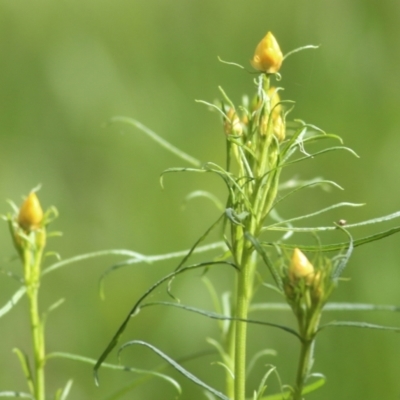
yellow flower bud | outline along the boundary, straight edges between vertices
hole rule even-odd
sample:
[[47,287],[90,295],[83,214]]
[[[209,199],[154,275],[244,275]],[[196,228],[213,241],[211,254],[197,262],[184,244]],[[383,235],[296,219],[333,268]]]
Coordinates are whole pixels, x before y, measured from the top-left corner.
[[18,223],[20,227],[27,231],[34,230],[40,228],[43,217],[43,211],[37,196],[35,192],[31,192],[25,200],[21,206],[19,211],[18,218]]
[[285,137],[285,125],[284,120],[282,116],[282,108],[280,104],[280,97],[278,92],[275,87],[271,87],[268,91],[268,95],[270,99],[271,107],[272,113],[271,111],[272,126],[273,132],[276,137],[279,141],[283,141]]
[[278,72],[281,66],[283,59],[283,55],[281,51],[278,43],[272,33],[268,32],[267,34],[261,41],[256,48],[255,53],[251,61],[251,65],[256,69],[261,72],[269,73],[269,74]]
[[228,135],[235,135],[239,136],[243,133],[243,129],[240,120],[238,116],[233,108],[230,108],[227,113],[227,115],[228,119],[225,120],[224,127],[225,133]]
[[295,248],[292,255],[291,262],[289,268],[289,277],[292,282],[301,279],[305,279],[306,283],[311,283],[313,278],[314,272],[314,267],[303,253],[297,248]]

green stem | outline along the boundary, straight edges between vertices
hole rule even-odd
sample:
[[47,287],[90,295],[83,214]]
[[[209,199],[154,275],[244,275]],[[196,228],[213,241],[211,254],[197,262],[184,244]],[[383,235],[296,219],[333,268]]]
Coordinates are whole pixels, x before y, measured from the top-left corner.
[[[255,253],[251,249],[247,249],[244,254],[242,261],[241,270],[238,276],[237,288],[236,311],[235,316],[239,319],[247,319],[248,315],[248,311],[252,296],[254,276],[256,261]],[[234,383],[234,400],[245,400],[246,388],[246,349],[247,327],[247,322],[236,321],[235,326],[234,363],[234,374],[235,378]]]
[[315,338],[318,328],[321,315],[321,308],[319,306],[311,310],[311,312],[299,317],[299,330],[302,336],[302,342],[298,366],[297,373],[295,390],[293,394],[293,400],[302,400],[302,392],[310,373],[313,362],[313,353],[315,342]]
[[29,311],[33,344],[33,348],[35,372],[34,391],[35,400],[45,400],[45,374],[44,370],[45,362],[45,349],[43,324],[40,317],[38,299],[40,283],[40,271],[43,248],[36,248],[32,253],[28,248],[24,252],[25,283],[27,288],[27,294],[29,302]]
[[301,348],[297,373],[295,390],[293,396],[293,400],[302,400],[302,392],[305,384],[308,377],[312,362],[313,354],[314,343],[314,339],[310,339],[312,340],[307,340],[303,341]]

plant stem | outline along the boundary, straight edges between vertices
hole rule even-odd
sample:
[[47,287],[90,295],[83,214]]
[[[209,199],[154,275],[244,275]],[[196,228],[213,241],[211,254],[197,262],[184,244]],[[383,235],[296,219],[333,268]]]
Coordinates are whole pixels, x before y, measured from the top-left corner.
[[[236,307],[236,318],[241,319],[247,319],[250,302],[252,297],[254,273],[256,262],[256,255],[252,249],[249,248],[244,251],[242,261],[240,274],[238,273]],[[247,327],[247,322],[236,321],[235,326],[234,364],[234,373],[235,377],[234,384],[234,400],[245,400],[246,388],[245,382],[246,378],[246,349]]]
[[308,377],[312,362],[313,354],[314,343],[314,339],[310,339],[312,340],[307,340],[303,341],[301,348],[297,373],[296,384],[295,390],[293,396],[293,400],[302,400],[302,393],[304,385]]
[[34,392],[35,400],[45,400],[45,375],[44,371],[45,361],[45,349],[43,323],[40,317],[38,299],[40,283],[40,271],[43,248],[36,248],[33,252],[29,248],[24,251],[24,259],[25,281],[29,303],[29,309],[33,346],[34,363],[35,369]]

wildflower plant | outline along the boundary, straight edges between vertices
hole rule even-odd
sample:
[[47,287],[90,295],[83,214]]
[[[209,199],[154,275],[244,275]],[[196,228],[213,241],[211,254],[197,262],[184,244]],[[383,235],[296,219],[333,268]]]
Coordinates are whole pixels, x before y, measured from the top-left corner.
[[[291,180],[289,193],[284,191],[280,178],[283,169],[333,151],[344,151],[357,156],[353,150],[345,146],[339,136],[327,133],[315,126],[300,120],[287,120],[295,102],[281,99],[280,67],[288,55],[316,46],[306,46],[284,55],[272,33],[268,32],[257,46],[251,64],[258,72],[255,82],[256,92],[251,98],[244,97],[241,105],[235,105],[221,87],[222,99],[216,103],[202,102],[220,113],[226,142],[226,165],[222,166],[212,162],[203,163],[173,146],[136,120],[124,117],[114,117],[111,122],[127,123],[142,131],[191,166],[166,169],[162,174],[184,172],[215,174],[222,179],[228,194],[223,211],[220,216],[186,253],[173,271],[152,285],[137,301],[99,358],[94,370],[98,384],[98,370],[117,343],[128,324],[145,307],[159,305],[175,307],[223,321],[220,342],[210,341],[216,348],[226,372],[225,387],[223,392],[210,387],[154,346],[143,341],[133,340],[120,346],[119,353],[131,345],[140,345],[148,347],[188,378],[204,389],[210,399],[236,400],[285,399],[299,400],[324,384],[325,377],[312,371],[316,336],[322,329],[332,326],[347,326],[399,330],[400,329],[355,322],[333,322],[323,325],[319,324],[324,309],[357,309],[358,305],[328,305],[328,298],[338,285],[341,276],[355,247],[387,236],[400,231],[399,227],[363,238],[353,239],[350,230],[358,226],[377,223],[399,217],[399,213],[359,223],[346,225],[343,221],[327,226],[306,228],[293,226],[296,222],[305,220],[340,207],[357,207],[361,204],[337,203],[313,213],[289,219],[281,218],[277,212],[280,203],[287,200],[298,191],[317,186],[341,187],[336,183],[326,179]],[[298,339],[300,348],[297,373],[292,383],[282,385],[279,393],[266,394],[267,381],[276,367],[270,367],[258,387],[246,387],[246,372],[263,350],[249,361],[247,355],[246,337],[249,324],[257,324],[276,328],[289,333]],[[217,313],[182,304],[176,300],[171,292],[171,281],[193,269],[207,270],[226,265],[236,277],[228,300],[223,294],[216,302]],[[274,308],[291,310],[297,322],[297,330],[270,321],[250,319],[248,314],[255,309],[273,310]],[[286,305],[272,303],[252,304],[259,278],[265,266],[269,272],[272,283],[264,283],[279,293],[285,301]],[[191,264],[190,259],[194,252],[214,249],[220,245],[222,253],[212,260]],[[174,302],[146,302],[147,297],[164,283]],[[339,229],[343,235],[343,242],[324,245],[318,234]],[[318,238],[316,245],[302,245],[292,241],[297,232],[306,232]],[[221,233],[221,242],[200,246],[218,226]],[[144,261],[134,258],[111,268],[110,270]],[[330,143],[336,143],[312,152],[313,146],[320,143]],[[206,281],[214,300],[217,294],[211,282]],[[271,240],[272,232],[282,232],[282,238]],[[304,253],[314,254],[312,263]],[[214,201],[214,194],[201,192]],[[215,201],[217,206],[223,202]],[[369,309],[377,309],[371,305]]]
[[[160,370],[148,371],[105,363],[106,359],[118,344],[122,334],[138,313],[152,306],[169,306],[218,320],[221,328],[219,341],[209,339],[226,374],[222,389],[216,389],[194,375],[183,365],[185,360],[175,360],[150,343],[134,339],[120,346],[118,355],[130,346],[143,346],[154,352],[166,363],[203,389],[208,399],[237,400],[300,400],[323,385],[326,377],[313,371],[314,352],[317,335],[327,327],[346,326],[400,331],[400,327],[389,327],[350,321],[335,321],[321,324],[322,314],[329,310],[358,310],[361,305],[329,303],[330,296],[337,287],[343,272],[355,247],[383,238],[400,231],[400,227],[355,239],[350,231],[359,226],[379,223],[399,217],[399,213],[352,224],[340,221],[329,226],[301,227],[296,224],[340,207],[356,207],[360,204],[338,203],[305,215],[287,219],[278,214],[280,204],[298,192],[316,186],[341,188],[338,184],[330,180],[315,178],[305,181],[293,179],[287,184],[281,182],[281,172],[285,168],[317,157],[328,152],[344,151],[356,156],[354,151],[344,146],[339,136],[327,133],[313,125],[300,120],[288,120],[294,102],[282,99],[279,70],[288,55],[315,46],[306,46],[284,55],[272,33],[268,32],[256,48],[251,64],[257,72],[254,96],[244,97],[241,105],[235,105],[221,87],[221,100],[215,103],[201,101],[220,113],[226,144],[226,165],[222,166],[212,162],[203,163],[169,143],[138,121],[125,117],[113,117],[112,122],[127,123],[140,130],[185,162],[185,166],[168,169],[162,173],[161,178],[170,173],[209,173],[217,175],[226,187],[227,198],[220,202],[213,194],[202,191],[192,195],[203,195],[214,201],[217,207],[222,209],[220,215],[189,249],[168,254],[147,256],[130,250],[105,250],[58,261],[42,271],[47,225],[57,213],[53,207],[44,214],[34,190],[19,209],[14,206],[14,213],[6,216],[14,243],[24,268],[21,288],[0,311],[0,317],[7,313],[26,292],[29,301],[34,354],[33,373],[28,358],[21,350],[17,350],[30,390],[24,397],[45,400],[44,369],[47,360],[54,357],[62,357],[93,364],[96,384],[100,384],[99,369],[105,367],[145,374],[145,378],[135,378],[130,385],[109,398],[120,398],[148,378],[155,377],[166,380],[181,392],[180,384]],[[110,267],[102,276],[101,283],[112,272],[122,267],[171,259],[178,259],[175,269],[149,287],[137,300],[97,360],[65,353],[45,353],[44,327],[45,316],[38,311],[38,292],[42,276],[74,262],[105,255],[126,256],[125,260]],[[247,376],[259,358],[269,352],[261,348],[251,359],[247,353],[247,332],[249,324],[257,324],[266,329],[279,329],[297,339],[300,349],[296,375],[289,383],[280,383],[279,391],[271,393],[267,382],[273,374],[284,381],[275,367],[270,364],[257,387],[249,387]],[[215,312],[180,303],[173,295],[172,282],[193,270],[204,271],[202,279],[215,303]],[[235,277],[230,293],[219,295],[206,274],[211,268],[227,268]],[[264,303],[254,303],[254,295],[261,282],[281,296],[282,303],[274,303],[266,296]],[[273,322],[273,310],[291,311],[297,324],[297,329]],[[342,243],[324,244],[322,233],[338,230],[343,236]],[[148,301],[149,297],[163,284],[172,301]],[[219,256],[193,264],[191,256],[219,250]],[[302,245],[300,233],[307,233],[316,238],[316,245]],[[71,381],[55,395],[55,399],[64,400],[70,392]],[[206,243],[212,231],[220,231],[220,241],[212,243]],[[264,311],[266,319],[253,319],[248,315],[255,310]],[[0,396],[18,397],[22,392],[0,392]],[[376,306],[363,304],[363,310],[382,309]],[[313,147],[319,143],[328,145],[322,149]],[[283,236],[274,240],[277,232]]]

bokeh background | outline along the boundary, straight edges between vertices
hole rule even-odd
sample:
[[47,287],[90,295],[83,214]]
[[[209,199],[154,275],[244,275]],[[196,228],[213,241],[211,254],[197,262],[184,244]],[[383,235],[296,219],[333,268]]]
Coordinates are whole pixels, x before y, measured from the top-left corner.
[[[320,49],[302,52],[287,59],[282,68],[284,98],[297,101],[292,115],[341,136],[360,156],[359,160],[346,153],[331,153],[286,172],[304,179],[319,176],[338,181],[346,190],[327,193],[316,188],[293,198],[281,206],[280,213],[289,217],[319,209],[339,201],[366,202],[363,208],[339,210],[312,222],[326,224],[341,218],[354,222],[399,211],[400,87],[400,2],[391,0],[279,0],[192,0],[108,1],[104,0],[36,1],[0,0],[0,211],[8,212],[7,198],[19,203],[30,190],[41,182],[40,198],[44,208],[55,204],[61,215],[51,228],[63,232],[63,237],[51,239],[48,247],[64,257],[105,249],[130,249],[146,254],[159,254],[188,248],[219,215],[209,201],[197,199],[182,207],[183,198],[195,189],[212,190],[222,201],[227,194],[221,182],[212,175],[167,175],[164,189],[159,188],[159,175],[165,168],[186,165],[130,126],[106,124],[115,114],[134,117],[182,149],[205,161],[224,162],[224,139],[218,115],[193,100],[214,101],[220,84],[237,103],[244,93],[254,93],[253,74],[218,62],[217,56],[247,66],[256,45],[269,29],[275,34],[284,52],[306,44],[320,44]],[[69,352],[97,358],[136,299],[155,280],[175,268],[176,261],[121,269],[106,280],[105,302],[98,297],[99,275],[121,258],[105,257],[63,268],[43,280],[41,298],[43,309],[62,297],[67,302],[50,316],[47,325],[47,350]],[[336,328],[322,333],[317,346],[314,370],[328,376],[327,385],[309,399],[397,399],[400,395],[400,336],[390,332]],[[356,250],[333,300],[400,305],[400,237],[395,236]],[[205,337],[218,338],[216,322],[175,310],[147,309],[131,323],[122,340],[145,339],[175,358],[208,348]],[[48,363],[48,393],[53,393],[71,377],[74,381],[71,400],[104,399],[134,379],[133,374],[101,370],[101,388],[94,387],[90,365],[55,358]],[[21,301],[15,309],[0,320],[0,390],[27,390],[16,356],[11,351],[14,346],[29,351],[26,301]],[[250,327],[249,354],[266,347],[278,350],[278,356],[261,362],[249,385],[255,388],[268,363],[276,365],[284,383],[292,383],[299,349],[293,338],[273,330]],[[197,272],[174,283],[175,293],[186,303],[212,309],[212,304]],[[187,368],[221,390],[224,372],[212,356],[186,364]],[[172,399],[176,394],[166,382],[154,380],[122,398],[131,399]],[[355,320],[400,326],[399,314],[378,312],[374,313],[336,313],[325,318]],[[157,366],[161,361],[144,349],[128,349],[123,356],[123,363],[143,368]],[[0,258],[2,268],[19,271],[18,261],[9,262],[14,253],[5,222],[0,230]],[[0,279],[0,306],[6,303],[19,284],[3,275]],[[229,288],[232,272],[222,271],[209,274],[221,292]],[[178,376],[184,387],[183,399],[205,399],[200,389]],[[258,317],[293,324],[291,315],[272,313]],[[393,223],[353,232],[357,237],[397,225]],[[260,298],[279,300],[268,292],[260,292]],[[276,378],[269,379],[271,391],[276,389]]]

